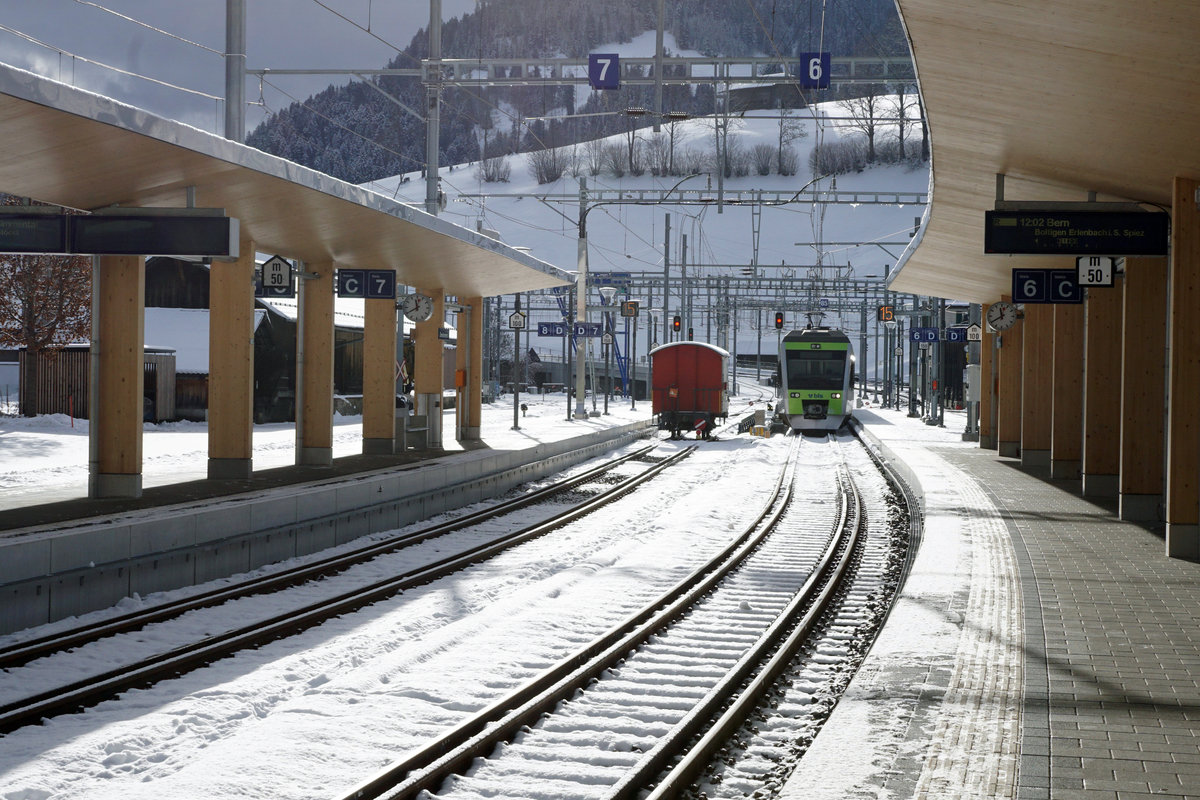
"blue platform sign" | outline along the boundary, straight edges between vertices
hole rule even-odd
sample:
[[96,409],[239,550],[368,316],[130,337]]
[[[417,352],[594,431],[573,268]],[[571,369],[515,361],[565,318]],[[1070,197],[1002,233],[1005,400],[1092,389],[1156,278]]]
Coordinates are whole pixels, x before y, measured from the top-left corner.
[[953,343],[964,343],[968,341],[967,328],[963,327],[952,327],[945,330],[945,341]]
[[337,293],[339,297],[378,299],[396,299],[396,272],[389,270],[337,269]]
[[910,341],[918,343],[930,343],[939,341],[939,329],[936,327],[914,327],[910,329]]
[[803,65],[800,77],[800,85],[805,88],[828,88],[830,84],[831,56],[830,52],[808,52],[799,54]]
[[590,337],[597,338],[601,336],[603,332],[603,324],[599,322],[575,322],[573,329],[575,337]]
[[1075,304],[1082,303],[1082,294],[1078,281],[1077,269],[1013,269],[1012,274],[1012,302],[1035,304]]
[[567,329],[566,323],[562,322],[539,322],[537,332],[539,336],[548,336],[561,337],[566,335]]
[[371,299],[396,299],[396,273],[392,270],[367,270],[367,289],[366,298]]
[[606,54],[598,53],[591,53],[588,59],[588,82],[592,89],[620,89],[620,71],[619,54],[611,53]]
[[628,272],[591,272],[589,275],[590,283],[595,286],[629,286],[632,281],[632,273]]

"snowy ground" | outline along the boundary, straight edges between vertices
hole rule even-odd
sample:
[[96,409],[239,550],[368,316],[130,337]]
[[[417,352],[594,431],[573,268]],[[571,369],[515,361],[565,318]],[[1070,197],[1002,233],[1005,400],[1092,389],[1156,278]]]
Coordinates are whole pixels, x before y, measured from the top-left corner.
[[[86,497],[88,474],[88,421],[50,414],[33,418],[0,415],[0,509]],[[568,422],[566,394],[551,395],[521,395],[520,400],[528,409],[525,416],[518,419],[519,429],[515,430],[511,395],[483,408],[482,439],[494,449],[516,449],[650,417],[650,403],[638,402],[634,411],[629,400],[620,397],[609,403],[609,415]],[[207,478],[207,424],[190,421],[143,425],[143,486],[151,487]],[[254,425],[253,465],[256,471],[295,464],[295,429],[292,423]],[[362,453],[360,416],[334,418],[333,458]],[[446,412],[443,447],[449,452],[461,449],[453,437],[453,412]],[[600,397],[596,406],[602,413],[605,405]],[[591,411],[591,394],[586,408]]]
[[[231,658],[167,684],[125,694],[124,699],[0,738],[0,796],[1,800],[173,798],[328,797],[351,785],[362,771],[383,766],[395,752],[411,748],[433,729],[481,702],[480,689],[497,691],[522,672],[550,660],[604,609],[619,613],[626,602],[655,590],[705,548],[719,546],[737,508],[757,506],[756,479],[774,468],[788,439],[730,438],[704,446],[690,459],[691,483],[702,490],[689,496],[681,485],[661,487],[642,504],[641,520],[598,519],[569,528],[544,542],[403,595],[387,609],[364,610],[280,643]],[[12,486],[52,493],[64,478],[86,486],[86,431],[54,418],[33,422],[0,419],[0,454],[6,498]],[[493,447],[525,446],[649,415],[648,404],[611,403],[609,415],[568,423],[565,395],[523,398],[530,409],[514,431],[511,405],[490,406],[484,415],[483,438]],[[145,438],[147,481],[203,470],[206,442],[203,425],[149,426]],[[909,448],[971,447],[961,442],[962,414],[947,413],[947,428],[929,426],[902,413],[868,408],[861,413],[872,429]],[[290,464],[291,426],[265,426],[256,432],[255,464],[260,468],[273,459]],[[336,436],[346,454],[357,452],[358,421],[339,419]],[[866,743],[873,739],[872,724],[868,716],[850,733]],[[926,637],[920,626],[897,633],[906,640]],[[488,644],[487,664],[475,658],[480,640]],[[22,453],[23,468],[10,468],[10,456]],[[734,408],[745,410],[746,396]]]

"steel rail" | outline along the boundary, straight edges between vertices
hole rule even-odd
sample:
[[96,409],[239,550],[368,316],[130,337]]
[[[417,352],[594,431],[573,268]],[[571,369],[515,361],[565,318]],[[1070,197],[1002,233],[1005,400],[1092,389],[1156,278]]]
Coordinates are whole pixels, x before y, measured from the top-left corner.
[[[845,499],[841,534],[827,551],[821,564],[774,626],[764,634],[755,650],[747,653],[737,669],[728,675],[722,686],[716,687],[694,713],[687,716],[609,795],[611,800],[629,800],[640,795],[669,764],[675,764],[644,798],[648,800],[663,800],[679,796],[710,763],[731,735],[741,727],[806,642],[842,585],[865,526],[861,495],[843,465],[841,480]],[[685,744],[698,736],[698,740],[689,747]],[[763,664],[751,677],[757,663]],[[774,649],[768,659],[765,652]]]
[[106,672],[0,706],[0,736],[45,718],[98,703],[128,689],[185,673],[237,651],[291,636],[339,615],[351,612],[410,588],[427,583],[489,558],[509,548],[544,535],[618,499],[691,454],[696,448],[690,446],[637,475],[630,477],[601,494],[548,520],[502,536],[392,578],[282,613],[274,617],[206,638]]
[[112,635],[140,629],[149,624],[174,618],[193,610],[212,607],[228,601],[279,590],[318,578],[331,576],[372,559],[509,513],[590,481],[624,463],[643,456],[657,446],[653,444],[612,460],[571,478],[443,523],[392,537],[309,563],[196,594],[175,601],[159,604],[108,619],[97,624],[78,627],[19,642],[0,649],[0,669],[19,667],[33,660],[87,644]]
[[386,797],[390,800],[411,800],[423,791],[434,791],[445,778],[468,767],[475,758],[486,756],[498,743],[509,738],[627,656],[635,648],[685,614],[763,543],[790,503],[797,439],[772,493],[759,514],[727,546],[668,590],[579,650],[550,667],[522,687],[482,709],[446,734],[368,779],[343,796],[343,800],[363,800]]

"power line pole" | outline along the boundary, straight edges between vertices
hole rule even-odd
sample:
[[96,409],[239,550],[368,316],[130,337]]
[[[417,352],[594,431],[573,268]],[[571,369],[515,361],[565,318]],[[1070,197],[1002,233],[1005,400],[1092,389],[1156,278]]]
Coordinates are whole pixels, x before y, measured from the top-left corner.
[[245,139],[245,86],[246,64],[246,0],[226,0],[225,102],[225,138],[240,143]]
[[[579,177],[579,211],[576,289],[577,307],[576,320],[587,324],[587,310],[586,299],[588,260],[586,222],[588,197],[586,178]],[[575,384],[576,392],[575,419],[588,419],[584,401],[585,375],[582,339],[577,339],[579,354]]]
[[441,58],[441,0],[430,0],[430,22],[428,30],[429,48],[429,59],[424,63],[426,86],[426,189],[425,211],[433,215],[438,215],[438,187],[440,120],[440,94],[442,81]]

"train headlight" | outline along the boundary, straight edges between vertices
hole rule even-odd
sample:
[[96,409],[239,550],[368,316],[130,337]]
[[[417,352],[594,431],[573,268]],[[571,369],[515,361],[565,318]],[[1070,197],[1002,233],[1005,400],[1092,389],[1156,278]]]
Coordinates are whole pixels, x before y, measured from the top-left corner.
[[832,392],[830,396],[831,396],[832,399],[841,399],[842,395],[842,393],[838,392]]

